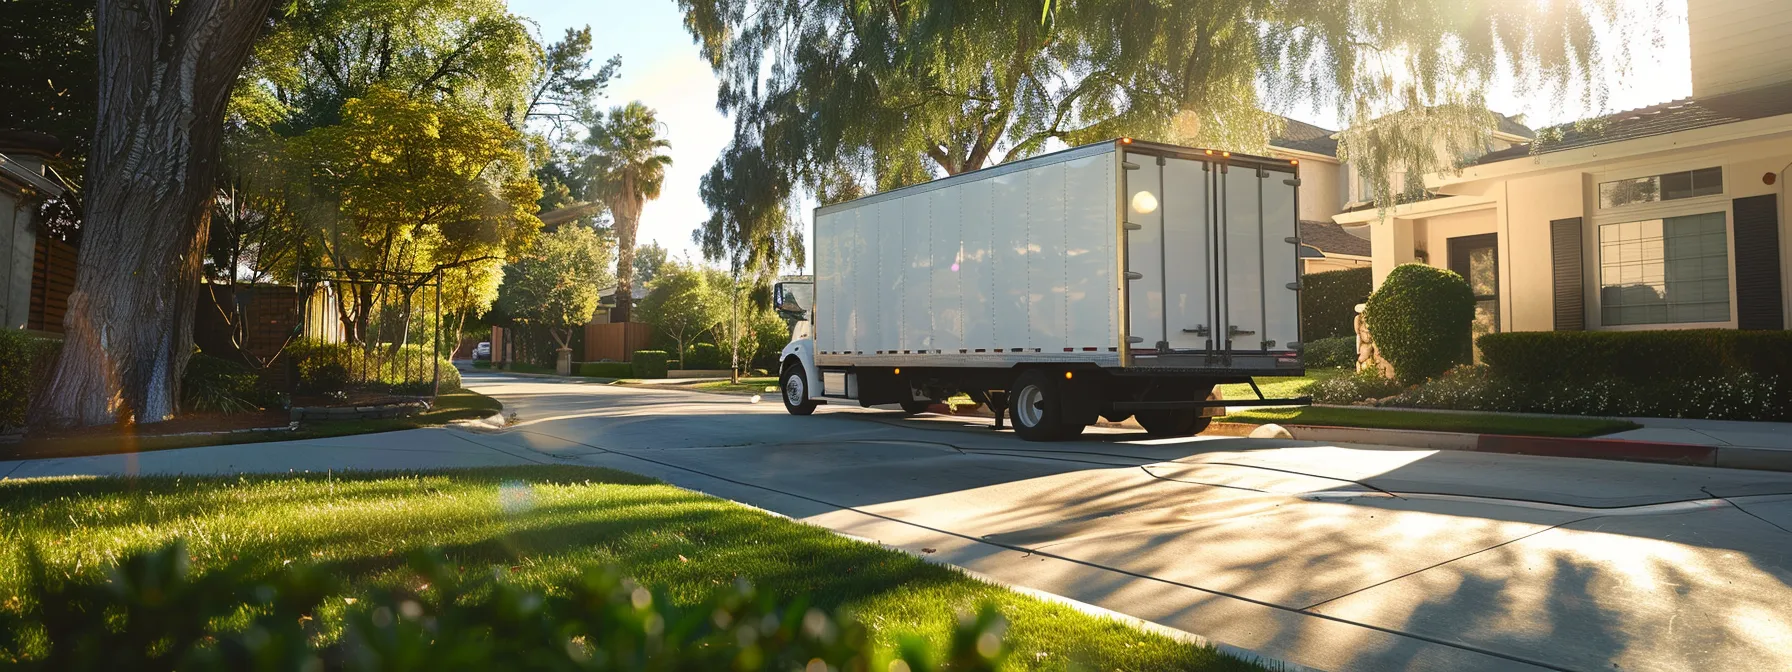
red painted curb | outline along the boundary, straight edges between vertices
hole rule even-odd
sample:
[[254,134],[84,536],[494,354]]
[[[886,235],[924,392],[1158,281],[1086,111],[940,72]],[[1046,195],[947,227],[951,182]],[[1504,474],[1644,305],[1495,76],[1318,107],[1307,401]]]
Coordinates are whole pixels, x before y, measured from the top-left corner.
[[1476,452],[1489,452],[1528,455],[1651,462],[1714,466],[1716,462],[1717,448],[1712,446],[1603,439],[1585,439],[1494,435],[1482,434],[1477,441]]

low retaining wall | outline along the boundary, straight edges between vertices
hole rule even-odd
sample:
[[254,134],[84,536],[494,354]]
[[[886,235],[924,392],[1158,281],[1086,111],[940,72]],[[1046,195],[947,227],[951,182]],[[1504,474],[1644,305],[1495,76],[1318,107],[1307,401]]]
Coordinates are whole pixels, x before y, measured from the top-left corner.
[[361,406],[293,407],[290,415],[292,422],[324,420],[378,419],[414,416],[428,410],[430,406],[429,402],[421,400]]
[[670,379],[697,378],[728,378],[732,373],[728,370],[668,370],[666,377]]

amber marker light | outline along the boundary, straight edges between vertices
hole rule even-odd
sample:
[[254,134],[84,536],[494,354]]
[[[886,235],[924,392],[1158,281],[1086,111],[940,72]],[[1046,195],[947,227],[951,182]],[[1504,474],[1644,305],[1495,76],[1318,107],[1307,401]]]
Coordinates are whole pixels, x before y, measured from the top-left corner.
[[1064,374],[1065,379],[1069,380],[1073,378],[1073,373],[1067,370]]
[[1133,140],[1129,137],[1124,137],[1120,139],[1122,144],[1132,144]]
[[1298,165],[1299,163],[1298,159],[1291,159],[1290,162],[1291,165]]
[[1213,150],[1209,149],[1205,150],[1205,154],[1210,156],[1214,154]]
[[1225,151],[1227,152],[1222,152],[1222,157],[1227,158],[1231,157],[1230,156],[1230,151]]
[[895,375],[900,375],[901,371],[901,369],[899,368],[895,368],[893,372],[894,372]]

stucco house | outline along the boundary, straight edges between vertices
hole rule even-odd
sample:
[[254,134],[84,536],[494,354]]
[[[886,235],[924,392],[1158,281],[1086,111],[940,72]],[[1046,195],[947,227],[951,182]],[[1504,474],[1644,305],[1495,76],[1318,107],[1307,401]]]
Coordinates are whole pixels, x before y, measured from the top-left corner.
[[1786,267],[1787,170],[1792,167],[1792,4],[1780,0],[1694,0],[1688,4],[1693,96],[1544,131],[1536,141],[1488,153],[1460,172],[1424,176],[1431,197],[1384,210],[1372,208],[1342,213],[1332,219],[1345,226],[1369,226],[1376,285],[1398,264],[1416,262],[1454,269],[1466,277],[1477,297],[1477,331],[1618,330],[1686,328],[1785,329],[1791,280]]
[[[45,253],[39,240],[35,206],[41,197],[62,195],[64,188],[60,182],[45,174],[45,160],[55,157],[61,145],[53,136],[21,130],[0,130],[0,316],[5,322],[0,328],[16,329],[30,327],[42,329],[45,280],[35,270],[37,258]],[[72,271],[72,255],[65,251],[65,263]],[[55,330],[60,332],[60,310],[56,310]],[[34,309],[34,284],[39,298]]]

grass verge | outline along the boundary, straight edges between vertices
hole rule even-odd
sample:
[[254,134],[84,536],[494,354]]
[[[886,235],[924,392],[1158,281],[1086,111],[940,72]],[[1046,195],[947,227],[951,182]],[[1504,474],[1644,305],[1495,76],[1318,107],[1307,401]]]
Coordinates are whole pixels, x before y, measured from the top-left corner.
[[[1311,368],[1302,376],[1274,377],[1260,377],[1255,380],[1266,398],[1291,398],[1301,396],[1315,383],[1349,373],[1347,370],[1334,368]],[[1228,384],[1219,386],[1219,391],[1223,399],[1249,399],[1257,397],[1248,384]]]
[[401,430],[443,425],[458,420],[484,418],[502,410],[502,404],[495,399],[468,389],[438,395],[435,405],[428,411],[412,417],[354,420],[309,421],[293,431],[263,431],[216,434],[159,436],[147,435],[111,435],[41,440],[29,440],[10,446],[0,446],[0,459],[30,459],[142,452],[193,447],[310,439]]
[[[668,594],[676,603],[691,604],[743,577],[784,600],[806,598],[812,606],[853,614],[886,646],[905,634],[920,635],[942,648],[961,613],[990,602],[1009,620],[1010,663],[1030,669],[1260,670],[1253,664],[978,581],[911,556],[630,474],[596,468],[547,466],[394,474],[244,476],[231,478],[41,479],[0,483],[0,528],[0,610],[20,610],[24,547],[35,546],[52,574],[98,580],[121,555],[184,538],[195,575],[246,561],[253,571],[274,572],[290,562],[317,564],[349,586],[336,604],[364,598],[374,590],[412,585],[404,560],[411,551],[437,548],[461,573],[498,573],[507,581],[551,594],[592,567],[611,566]],[[339,629],[340,611],[318,614],[327,637]]]
[[776,394],[779,381],[774,377],[746,377],[740,379],[739,384],[727,381],[716,381],[694,384],[690,389],[712,392],[720,392],[738,394]]
[[1590,437],[1638,428],[1637,423],[1599,418],[1574,418],[1538,417],[1485,413],[1410,411],[1358,408],[1322,407],[1250,409],[1217,418],[1221,422],[1348,427],[1555,437]]

